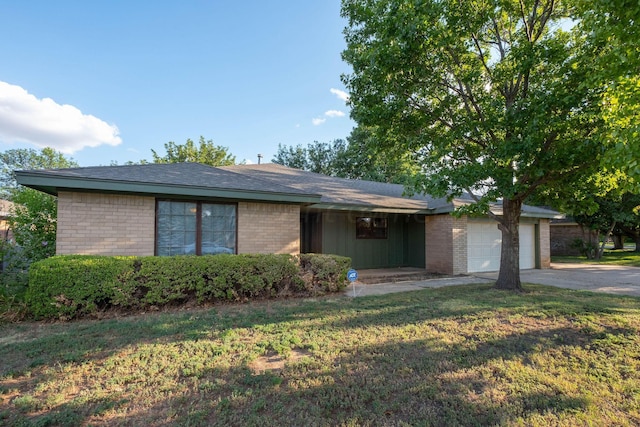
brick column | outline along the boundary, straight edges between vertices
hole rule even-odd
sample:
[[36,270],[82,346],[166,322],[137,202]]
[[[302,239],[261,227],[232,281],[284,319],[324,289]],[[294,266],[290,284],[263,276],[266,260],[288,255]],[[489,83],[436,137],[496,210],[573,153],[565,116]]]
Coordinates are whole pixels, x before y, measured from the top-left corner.
[[466,274],[468,269],[467,260],[468,247],[467,246],[467,216],[463,216],[459,218],[452,217],[452,261],[453,269],[452,274],[456,275],[461,274]]
[[240,202],[238,206],[238,253],[265,253],[300,254],[300,209],[298,205]]
[[549,269],[551,264],[550,247],[550,223],[549,219],[540,219],[538,228],[539,232],[538,231],[539,238],[538,242],[539,254],[539,260],[540,264],[537,268],[545,269]]

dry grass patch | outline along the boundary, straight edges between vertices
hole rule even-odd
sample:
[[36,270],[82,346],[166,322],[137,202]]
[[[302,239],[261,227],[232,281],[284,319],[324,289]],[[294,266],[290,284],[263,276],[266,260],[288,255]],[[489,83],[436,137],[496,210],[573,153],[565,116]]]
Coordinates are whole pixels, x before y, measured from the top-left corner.
[[259,357],[249,363],[248,366],[254,374],[263,374],[268,371],[271,372],[280,371],[285,367],[285,363],[293,363],[304,357],[311,357],[312,355],[308,350],[293,348],[288,354],[284,355],[271,352],[265,355]]

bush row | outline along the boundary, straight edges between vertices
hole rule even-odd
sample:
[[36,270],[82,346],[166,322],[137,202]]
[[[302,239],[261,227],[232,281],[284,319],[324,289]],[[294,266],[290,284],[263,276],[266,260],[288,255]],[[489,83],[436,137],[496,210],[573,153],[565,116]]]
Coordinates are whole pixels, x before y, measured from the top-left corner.
[[285,255],[221,255],[203,256],[141,257],[74,256],[55,256],[32,264],[29,273],[29,282],[26,299],[29,309],[36,318],[71,319],[89,315],[112,308],[136,310],[188,303],[200,304],[224,301],[245,301],[251,299],[319,295],[344,289],[346,285],[346,273],[350,265],[350,259],[333,255],[303,254],[297,256]]

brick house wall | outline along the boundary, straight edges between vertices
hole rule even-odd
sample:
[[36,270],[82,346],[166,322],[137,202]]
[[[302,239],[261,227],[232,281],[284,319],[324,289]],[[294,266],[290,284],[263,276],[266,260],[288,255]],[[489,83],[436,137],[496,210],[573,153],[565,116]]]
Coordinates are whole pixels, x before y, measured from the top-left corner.
[[551,267],[550,232],[550,223],[549,219],[540,219],[538,225],[538,242],[537,242],[539,253],[539,264],[538,268],[543,269],[548,269]]
[[443,215],[425,216],[425,223],[426,269],[431,272],[454,275],[467,273],[467,217],[456,218],[448,214]]
[[5,241],[12,241],[13,237],[12,233],[9,228],[9,224],[7,218],[10,214],[13,208],[13,203],[9,201],[5,200],[0,200],[0,240]]
[[[56,254],[118,255],[153,256],[155,251],[155,197],[69,192],[60,192],[58,196],[58,221]],[[239,202],[238,207],[238,253],[281,253],[296,254],[300,252],[300,206],[294,205]]]
[[154,254],[155,238],[155,197],[150,197],[72,192],[59,192],[58,197],[58,214],[56,254],[125,255],[148,256]]
[[[427,216],[425,220],[426,246],[426,269],[431,272],[451,275],[466,274],[468,266],[467,261],[467,230],[468,218],[464,216],[457,218],[447,214]],[[548,219],[539,219],[538,224],[538,241],[536,245],[539,264],[537,268],[546,269],[550,268],[551,259],[550,240],[550,227]]]
[[0,240],[5,241],[11,241],[13,237],[11,231],[10,231],[8,222],[5,218],[1,217],[0,218]]
[[296,205],[244,202],[238,202],[238,253],[263,253],[296,254],[300,253],[300,207]]
[[577,239],[580,239],[586,242],[598,243],[598,237],[596,232],[582,227],[576,223],[555,223],[550,225],[550,256],[561,256],[566,255],[575,256],[580,255],[579,251],[571,247],[572,243]]

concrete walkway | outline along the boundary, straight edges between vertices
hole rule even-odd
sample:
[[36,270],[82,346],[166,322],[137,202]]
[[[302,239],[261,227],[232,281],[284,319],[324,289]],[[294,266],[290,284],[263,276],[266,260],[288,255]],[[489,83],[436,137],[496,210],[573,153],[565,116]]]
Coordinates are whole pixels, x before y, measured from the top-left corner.
[[[601,292],[623,295],[640,296],[640,268],[610,265],[597,265],[552,263],[551,269],[543,270],[521,270],[521,282],[539,284],[571,289]],[[428,288],[477,283],[491,283],[497,279],[498,272],[478,273],[472,276],[461,276],[404,282],[373,284],[361,284],[357,283],[348,285],[345,294],[352,297],[356,296],[377,295],[398,292],[403,292]]]

